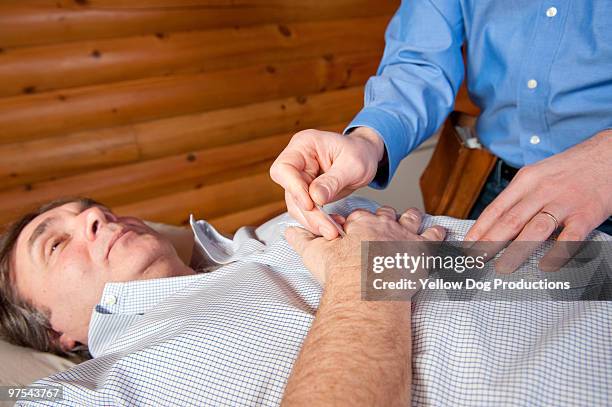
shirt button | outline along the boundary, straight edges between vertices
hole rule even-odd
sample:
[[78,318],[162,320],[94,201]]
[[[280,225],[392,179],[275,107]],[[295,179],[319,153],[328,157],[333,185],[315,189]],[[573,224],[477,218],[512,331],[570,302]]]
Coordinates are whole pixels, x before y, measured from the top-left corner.
[[551,7],[546,10],[546,16],[550,18],[554,17],[557,15],[557,11],[558,11],[556,7]]
[[538,86],[538,82],[534,79],[529,79],[527,83],[527,87],[530,89],[534,89]]
[[117,297],[114,295],[108,295],[104,297],[103,302],[104,305],[109,306],[115,305],[117,302]]
[[535,145],[539,144],[541,140],[540,140],[539,136],[535,135],[532,135],[530,138],[530,143],[534,145]]

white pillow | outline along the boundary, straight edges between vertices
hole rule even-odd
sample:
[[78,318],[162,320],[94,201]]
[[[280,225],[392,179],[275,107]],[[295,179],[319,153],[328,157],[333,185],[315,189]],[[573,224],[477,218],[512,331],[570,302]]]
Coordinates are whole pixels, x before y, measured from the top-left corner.
[[64,358],[48,353],[40,352],[27,348],[16,346],[0,340],[0,361],[2,361],[2,366],[0,369],[0,385],[27,385],[39,379],[74,366],[74,363]]

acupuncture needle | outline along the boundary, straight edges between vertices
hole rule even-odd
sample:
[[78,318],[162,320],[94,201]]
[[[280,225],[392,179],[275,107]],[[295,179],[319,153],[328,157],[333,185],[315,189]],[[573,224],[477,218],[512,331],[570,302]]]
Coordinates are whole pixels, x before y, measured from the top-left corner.
[[332,223],[339,233],[340,236],[344,238],[346,235],[342,228],[328,213],[324,211],[323,207],[315,203],[315,207],[323,214],[328,221]]
[[[323,207],[315,203],[315,207],[321,212],[328,221],[332,223],[339,233],[341,237],[345,237],[346,235],[341,226],[328,214],[324,211]],[[296,206],[301,213],[303,218],[306,219],[304,212],[299,206]]]

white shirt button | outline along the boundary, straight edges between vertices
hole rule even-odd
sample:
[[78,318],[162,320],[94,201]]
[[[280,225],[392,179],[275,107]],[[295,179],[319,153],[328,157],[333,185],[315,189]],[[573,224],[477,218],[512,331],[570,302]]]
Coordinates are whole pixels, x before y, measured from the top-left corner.
[[557,11],[558,11],[556,7],[551,7],[546,10],[546,16],[550,18],[554,17],[557,15]]
[[534,79],[529,79],[527,83],[527,87],[530,89],[534,89],[538,86],[538,82]]
[[109,306],[115,305],[117,302],[117,297],[114,295],[108,295],[104,297],[103,302],[104,305]]
[[530,143],[534,145],[535,145],[539,144],[541,140],[540,140],[539,136],[535,135],[532,135],[530,138]]

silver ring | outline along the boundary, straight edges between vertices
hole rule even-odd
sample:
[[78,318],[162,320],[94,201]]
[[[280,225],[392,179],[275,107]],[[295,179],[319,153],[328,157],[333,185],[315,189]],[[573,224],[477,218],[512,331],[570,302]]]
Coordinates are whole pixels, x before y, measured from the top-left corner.
[[541,211],[540,213],[544,214],[551,218],[554,221],[555,225],[555,229],[556,231],[559,227],[559,223],[557,219],[554,215],[549,212],[545,211]]

